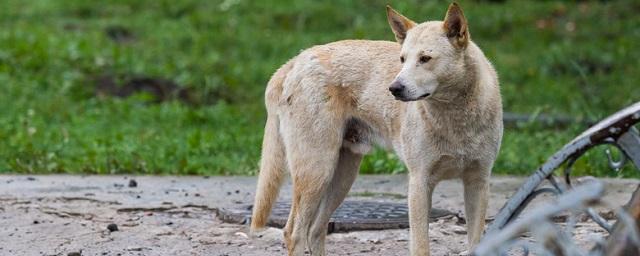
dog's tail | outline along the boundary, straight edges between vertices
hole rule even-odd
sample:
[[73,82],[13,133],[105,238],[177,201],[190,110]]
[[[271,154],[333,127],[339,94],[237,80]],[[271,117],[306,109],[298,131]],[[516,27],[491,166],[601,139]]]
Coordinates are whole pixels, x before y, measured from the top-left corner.
[[278,120],[277,116],[272,116],[267,118],[267,124],[266,124],[262,150],[262,156],[260,164],[260,170],[254,203],[251,224],[251,231],[254,232],[259,230],[265,226],[274,203],[277,198],[285,173],[286,157],[284,153],[284,146],[278,132]]
[[285,175],[286,163],[285,147],[279,131],[279,117],[274,109],[277,105],[282,92],[283,84],[287,74],[292,69],[292,60],[278,70],[273,76],[269,82],[266,92],[265,102],[268,110],[268,114],[263,141],[258,182],[255,197],[251,222],[251,232],[256,232],[263,228],[266,224],[274,203],[277,198],[282,183]]

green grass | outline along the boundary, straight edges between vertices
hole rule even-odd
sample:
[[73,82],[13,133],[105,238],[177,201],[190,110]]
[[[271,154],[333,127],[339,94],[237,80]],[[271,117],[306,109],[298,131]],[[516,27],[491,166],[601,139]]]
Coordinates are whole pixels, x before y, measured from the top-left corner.
[[[393,40],[383,9],[388,1],[256,1],[136,0],[94,1],[4,0],[0,9],[0,171],[23,173],[126,173],[227,175],[256,173],[265,115],[262,99],[265,85],[272,73],[289,58],[312,45],[344,39]],[[640,51],[636,48],[640,39],[640,3],[632,0],[611,2],[509,1],[504,2],[460,1],[471,24],[471,36],[494,63],[500,75],[505,110],[513,112],[561,114],[598,120],[640,98]],[[500,155],[494,172],[504,174],[527,174],[586,127],[577,125],[564,129],[542,129],[534,124],[521,124],[519,128],[506,130]],[[155,104],[146,93],[127,98],[102,97],[94,94],[94,78],[106,74],[118,77],[147,76],[169,79],[194,92],[194,104],[186,104],[176,100]],[[444,1],[404,1],[393,6],[416,21],[442,19],[448,3]],[[377,151],[365,159],[362,168],[363,173],[394,173],[406,171],[392,154]],[[595,175],[618,175],[608,170],[602,150],[595,150],[576,164],[576,173]],[[113,26],[125,27],[135,36],[130,42],[116,43],[104,31]],[[623,173],[633,175],[628,167]]]

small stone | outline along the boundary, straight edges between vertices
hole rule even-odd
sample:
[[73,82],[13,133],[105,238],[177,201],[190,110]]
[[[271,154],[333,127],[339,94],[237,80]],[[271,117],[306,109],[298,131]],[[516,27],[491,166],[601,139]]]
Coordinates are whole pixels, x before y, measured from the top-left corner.
[[240,190],[236,190],[235,193],[238,194],[240,193]]
[[451,227],[451,230],[453,233],[462,235],[463,234],[467,234],[467,232],[464,228],[460,226],[455,225]]
[[113,232],[118,231],[118,226],[116,224],[112,223],[108,225],[107,228],[110,232]]
[[37,220],[34,220],[33,223],[34,224],[38,224],[41,223]]
[[133,188],[137,187],[138,185],[137,181],[133,179],[130,179],[129,182],[128,187]]
[[33,177],[27,177],[26,179],[29,181],[34,181],[37,179]]
[[66,255],[69,256],[81,256],[81,252],[70,252]]
[[247,234],[243,232],[237,232],[233,235],[237,236],[241,236],[240,237],[247,239],[249,238]]

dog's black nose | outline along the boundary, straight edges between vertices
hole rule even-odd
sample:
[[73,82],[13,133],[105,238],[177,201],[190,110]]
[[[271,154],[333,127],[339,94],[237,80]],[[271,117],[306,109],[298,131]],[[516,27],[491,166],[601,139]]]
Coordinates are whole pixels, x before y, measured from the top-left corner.
[[405,88],[405,87],[402,83],[398,81],[394,81],[389,88],[389,90],[392,94],[393,95],[397,97],[401,96],[402,93]]

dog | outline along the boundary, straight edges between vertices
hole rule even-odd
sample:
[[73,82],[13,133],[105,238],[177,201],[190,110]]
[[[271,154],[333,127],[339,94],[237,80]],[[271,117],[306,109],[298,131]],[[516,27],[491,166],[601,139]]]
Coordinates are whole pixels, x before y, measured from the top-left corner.
[[304,255],[306,248],[313,255],[325,255],[324,245],[330,216],[345,198],[358,172],[362,158],[374,145],[393,150],[408,168],[408,198],[410,229],[410,255],[429,255],[428,224],[432,193],[440,180],[461,177],[464,187],[465,210],[470,250],[479,241],[484,229],[491,171],[501,143],[503,129],[501,96],[496,72],[479,47],[471,41],[468,23],[459,4],[453,3],[449,7],[443,21],[430,21],[418,24],[387,6],[388,21],[397,41],[345,40],[309,48],[280,67],[271,78],[265,92],[267,115],[258,182],[251,222],[252,233],[261,230],[266,223],[286,172],[290,172],[293,184],[293,193],[291,211],[284,229],[284,239],[289,255]]

